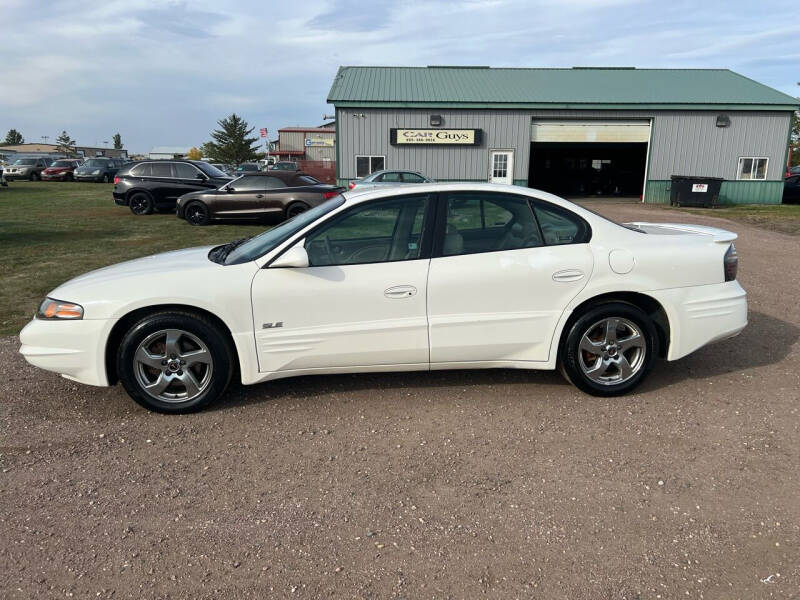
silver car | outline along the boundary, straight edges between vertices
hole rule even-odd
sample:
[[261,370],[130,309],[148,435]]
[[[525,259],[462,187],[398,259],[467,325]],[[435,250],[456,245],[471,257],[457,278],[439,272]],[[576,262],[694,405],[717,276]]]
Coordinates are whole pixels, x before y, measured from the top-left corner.
[[380,170],[373,173],[366,177],[350,182],[349,187],[350,190],[357,189],[379,188],[389,186],[393,186],[407,184],[432,183],[435,181],[418,172],[402,170]]

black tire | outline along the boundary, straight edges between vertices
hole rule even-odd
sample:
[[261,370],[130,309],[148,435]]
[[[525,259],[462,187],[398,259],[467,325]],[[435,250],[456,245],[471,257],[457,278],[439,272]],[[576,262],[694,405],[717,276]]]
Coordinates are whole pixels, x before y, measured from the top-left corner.
[[[194,413],[220,398],[229,384],[234,370],[234,353],[226,336],[215,323],[200,315],[178,311],[164,311],[147,316],[133,325],[124,336],[117,352],[116,363],[119,380],[132,399],[149,410],[170,414]],[[187,352],[192,350],[191,343],[193,338],[205,346],[211,361],[211,366],[195,365],[192,370],[199,366],[200,371],[192,371],[194,383],[206,387],[198,387],[197,395],[186,400],[177,397],[168,402],[147,392],[140,378],[152,378],[155,383],[168,380],[172,382],[161,393],[167,395],[189,394],[189,388],[182,384],[183,370],[190,367],[179,366],[179,371],[172,371],[172,364],[176,359],[182,366],[181,353],[176,354],[177,358],[162,362],[160,356],[154,356],[157,364],[170,363],[165,366],[145,367],[136,358],[140,345],[155,336],[156,344],[162,331],[182,331],[181,342],[190,346]],[[204,379],[204,368],[210,369]],[[163,367],[167,377],[160,372]],[[164,357],[171,356],[164,350]]]
[[[622,302],[610,302],[594,306],[579,316],[562,339],[559,361],[559,369],[568,381],[586,393],[596,396],[606,397],[626,394],[639,385],[649,371],[658,352],[658,336],[655,326],[649,316],[636,306]],[[606,325],[611,323],[618,323],[614,328],[613,342],[609,345]],[[591,343],[597,354],[580,348],[585,335],[587,345]],[[595,365],[599,369],[590,375],[586,375]],[[618,340],[619,332],[624,336]],[[638,334],[638,339],[632,334]]]
[[111,180],[109,175],[108,174],[104,174],[102,178],[102,183],[110,183]]
[[41,180],[41,179],[40,175],[36,172],[32,172],[29,177],[29,180],[32,182]]
[[304,212],[310,208],[310,206],[303,202],[294,202],[287,207],[286,212],[286,220],[290,219]]
[[197,201],[188,204],[184,209],[184,218],[190,225],[199,226],[203,226],[208,224],[210,220],[209,211],[207,207],[204,203]]
[[148,215],[152,213],[154,208],[153,198],[149,194],[142,192],[133,193],[129,198],[129,207],[131,212],[136,216]]
[[70,182],[74,181],[74,178],[72,174],[70,173],[68,173],[65,177],[65,181]]

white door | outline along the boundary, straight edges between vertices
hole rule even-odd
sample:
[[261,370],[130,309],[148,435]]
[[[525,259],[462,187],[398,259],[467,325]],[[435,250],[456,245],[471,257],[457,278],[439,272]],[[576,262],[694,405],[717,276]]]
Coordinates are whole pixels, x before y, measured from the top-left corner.
[[526,197],[509,194],[460,192],[447,194],[440,200],[446,202],[446,234],[431,262],[428,284],[428,312],[430,335],[431,368],[446,368],[448,364],[463,362],[506,361],[546,361],[556,326],[565,306],[585,285],[591,273],[594,260],[586,242],[589,226],[577,215],[548,203],[535,203],[536,218]]
[[513,168],[514,154],[512,150],[490,150],[489,157],[489,182],[499,184],[513,184]]
[[268,372],[303,369],[319,369],[390,365],[429,365],[426,307],[427,279],[430,258],[424,258],[422,235],[429,203],[427,195],[417,195],[360,204],[342,213],[309,235],[304,242],[311,266],[304,268],[265,268],[256,275],[252,288],[253,316],[260,372]]

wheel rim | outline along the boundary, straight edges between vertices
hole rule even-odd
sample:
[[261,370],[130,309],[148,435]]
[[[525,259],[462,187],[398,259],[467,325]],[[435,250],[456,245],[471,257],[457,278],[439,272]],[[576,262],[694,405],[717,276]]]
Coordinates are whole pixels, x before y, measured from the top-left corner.
[[186,209],[186,220],[194,224],[201,224],[205,222],[206,218],[206,213],[204,208],[200,205],[192,205]]
[[178,403],[190,401],[203,393],[210,384],[213,373],[213,360],[207,346],[196,336],[186,331],[178,329],[168,329],[158,331],[146,337],[138,346],[133,359],[135,376],[143,391],[156,400],[169,403]]
[[302,205],[294,205],[289,208],[287,215],[288,218],[292,218],[306,211],[306,207]]
[[579,350],[579,362],[584,375],[592,381],[601,385],[617,385],[629,381],[642,369],[645,360],[646,346],[644,335],[639,327],[629,320],[619,317],[609,317],[595,323],[584,332],[580,339]]
[[144,214],[147,209],[147,199],[141,196],[134,196],[130,202],[131,210],[136,214]]

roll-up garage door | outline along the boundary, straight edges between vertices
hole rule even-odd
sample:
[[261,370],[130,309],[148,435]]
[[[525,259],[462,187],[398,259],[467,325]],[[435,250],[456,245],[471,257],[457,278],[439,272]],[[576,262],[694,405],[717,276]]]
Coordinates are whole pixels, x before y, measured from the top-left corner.
[[650,120],[591,120],[587,121],[569,120],[533,120],[531,138],[532,142],[573,142],[577,143],[598,142],[649,142],[650,136]]

